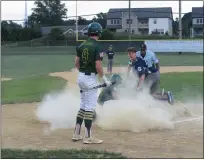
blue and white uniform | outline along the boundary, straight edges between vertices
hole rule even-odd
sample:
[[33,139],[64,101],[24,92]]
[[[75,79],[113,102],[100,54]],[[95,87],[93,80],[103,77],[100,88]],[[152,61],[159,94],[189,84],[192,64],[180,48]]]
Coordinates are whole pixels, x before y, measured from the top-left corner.
[[160,74],[158,70],[155,66],[155,64],[159,62],[159,61],[156,56],[154,52],[147,50],[146,51],[146,55],[144,57],[141,55],[141,51],[136,52],[136,56],[142,59],[146,62],[148,75],[147,74],[146,80],[145,80],[147,84],[150,88],[150,93],[155,93],[158,89],[159,88]]
[[129,61],[129,64],[132,68],[133,69],[132,72],[138,76],[139,77],[140,77],[145,74],[146,76],[146,72],[147,66],[144,60],[138,57],[137,57],[135,61]]
[[159,62],[159,61],[156,56],[154,52],[147,50],[146,51],[146,55],[144,57],[142,56],[140,51],[136,52],[136,56],[142,58],[146,63],[150,72],[153,73],[157,72],[158,70],[155,66],[155,64]]

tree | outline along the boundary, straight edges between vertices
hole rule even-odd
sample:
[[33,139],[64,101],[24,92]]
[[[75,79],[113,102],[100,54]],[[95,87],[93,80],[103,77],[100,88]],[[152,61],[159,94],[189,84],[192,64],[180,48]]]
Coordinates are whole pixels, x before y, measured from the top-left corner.
[[103,40],[113,40],[114,39],[114,35],[113,32],[109,31],[111,30],[105,29],[103,31],[100,39]]
[[96,15],[97,16],[92,19],[94,22],[96,22],[100,23],[103,28],[106,28],[106,21],[107,13],[101,13],[103,12],[99,13]]
[[64,34],[63,36],[63,31],[61,29],[57,28],[53,28],[53,30],[52,28],[49,34],[50,39],[53,40],[64,40],[65,38]]
[[172,29],[173,27],[173,34],[174,36],[178,36],[179,35],[178,30],[179,32],[179,21],[177,17],[175,21],[173,19]]
[[50,26],[63,25],[64,21],[63,22],[63,18],[65,18],[67,13],[67,8],[65,7],[65,3],[61,3],[61,1],[59,0],[35,0],[34,4],[37,6],[31,10],[34,12],[28,17],[28,26],[32,27],[37,25],[38,26]]
[[88,25],[89,23],[89,21],[84,18],[80,16],[78,18],[78,25]]
[[184,15],[182,18],[182,35],[185,37],[189,37],[190,35],[190,29],[192,26],[192,20],[191,15],[192,17],[192,12],[189,12],[185,14]]

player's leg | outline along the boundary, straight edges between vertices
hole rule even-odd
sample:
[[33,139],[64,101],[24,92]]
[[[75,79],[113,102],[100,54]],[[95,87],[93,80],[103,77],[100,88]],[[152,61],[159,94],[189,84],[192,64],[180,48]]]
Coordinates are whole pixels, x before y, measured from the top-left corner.
[[[95,114],[95,110],[97,103],[97,90],[95,89],[96,90],[92,90],[85,92],[85,100],[86,98],[85,105],[85,114],[84,118],[85,126],[85,137],[83,141],[84,143],[89,144],[94,144],[92,143],[98,144],[103,142],[102,140],[96,139],[92,137],[91,132],[92,125]],[[88,87],[92,87],[96,85],[96,76],[90,76],[87,82],[86,81],[86,86]]]
[[107,70],[108,74],[110,71],[110,59],[108,59],[108,63]]
[[[75,141],[81,140],[82,138],[81,134],[80,136],[81,130],[81,126],[83,122],[85,114],[85,93],[83,92],[81,93],[80,94],[80,108],[77,114],[76,120],[76,124],[73,137],[72,139]],[[85,75],[84,75],[81,73],[80,72],[78,78],[78,82],[77,82],[79,87],[81,90],[85,89],[84,83],[84,79],[86,79]]]
[[113,63],[113,59],[110,59],[110,72],[112,75],[112,69]]
[[151,83],[152,81],[150,88],[150,94],[156,99],[160,100],[167,101],[171,104],[175,103],[174,102],[174,99],[172,93],[170,91],[162,93],[161,92],[157,92],[159,88],[160,80],[160,76],[159,72],[155,72],[157,73],[152,73],[150,77]]

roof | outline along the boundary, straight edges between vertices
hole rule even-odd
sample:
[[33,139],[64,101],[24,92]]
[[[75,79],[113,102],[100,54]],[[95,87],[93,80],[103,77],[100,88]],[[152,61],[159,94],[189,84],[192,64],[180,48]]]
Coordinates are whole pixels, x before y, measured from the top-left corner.
[[[135,14],[138,18],[171,18],[172,20],[172,8],[170,7],[164,7],[162,8],[131,8],[131,12]],[[113,9],[109,9],[109,11],[107,15],[107,19],[114,19],[121,18],[123,13],[126,12],[130,11],[129,10],[128,8],[117,8]]]
[[204,18],[204,7],[192,7],[192,18]]
[[[71,25],[73,26],[55,26],[41,27],[41,32],[44,34],[49,34],[51,30],[51,29],[55,28],[59,28],[60,29],[64,32],[70,29],[72,29],[74,32],[76,29],[76,25]],[[78,25],[78,29],[79,31],[86,27],[88,25]]]

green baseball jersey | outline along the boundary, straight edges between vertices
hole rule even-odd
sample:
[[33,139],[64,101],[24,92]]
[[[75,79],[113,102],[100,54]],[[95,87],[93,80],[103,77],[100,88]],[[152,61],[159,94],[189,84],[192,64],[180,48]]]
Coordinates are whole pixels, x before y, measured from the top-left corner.
[[116,87],[112,86],[110,86],[108,87],[103,89],[100,94],[98,98],[98,103],[102,105],[105,104],[103,103],[109,100],[114,100],[114,98],[112,94],[114,92],[116,92]]
[[78,47],[77,48],[77,56],[78,56],[80,60],[79,59],[80,66],[79,71],[82,72],[86,72],[97,73],[95,66],[95,62],[99,60],[102,60],[103,55],[101,51],[101,49],[97,41],[91,38],[90,38],[87,40]]

